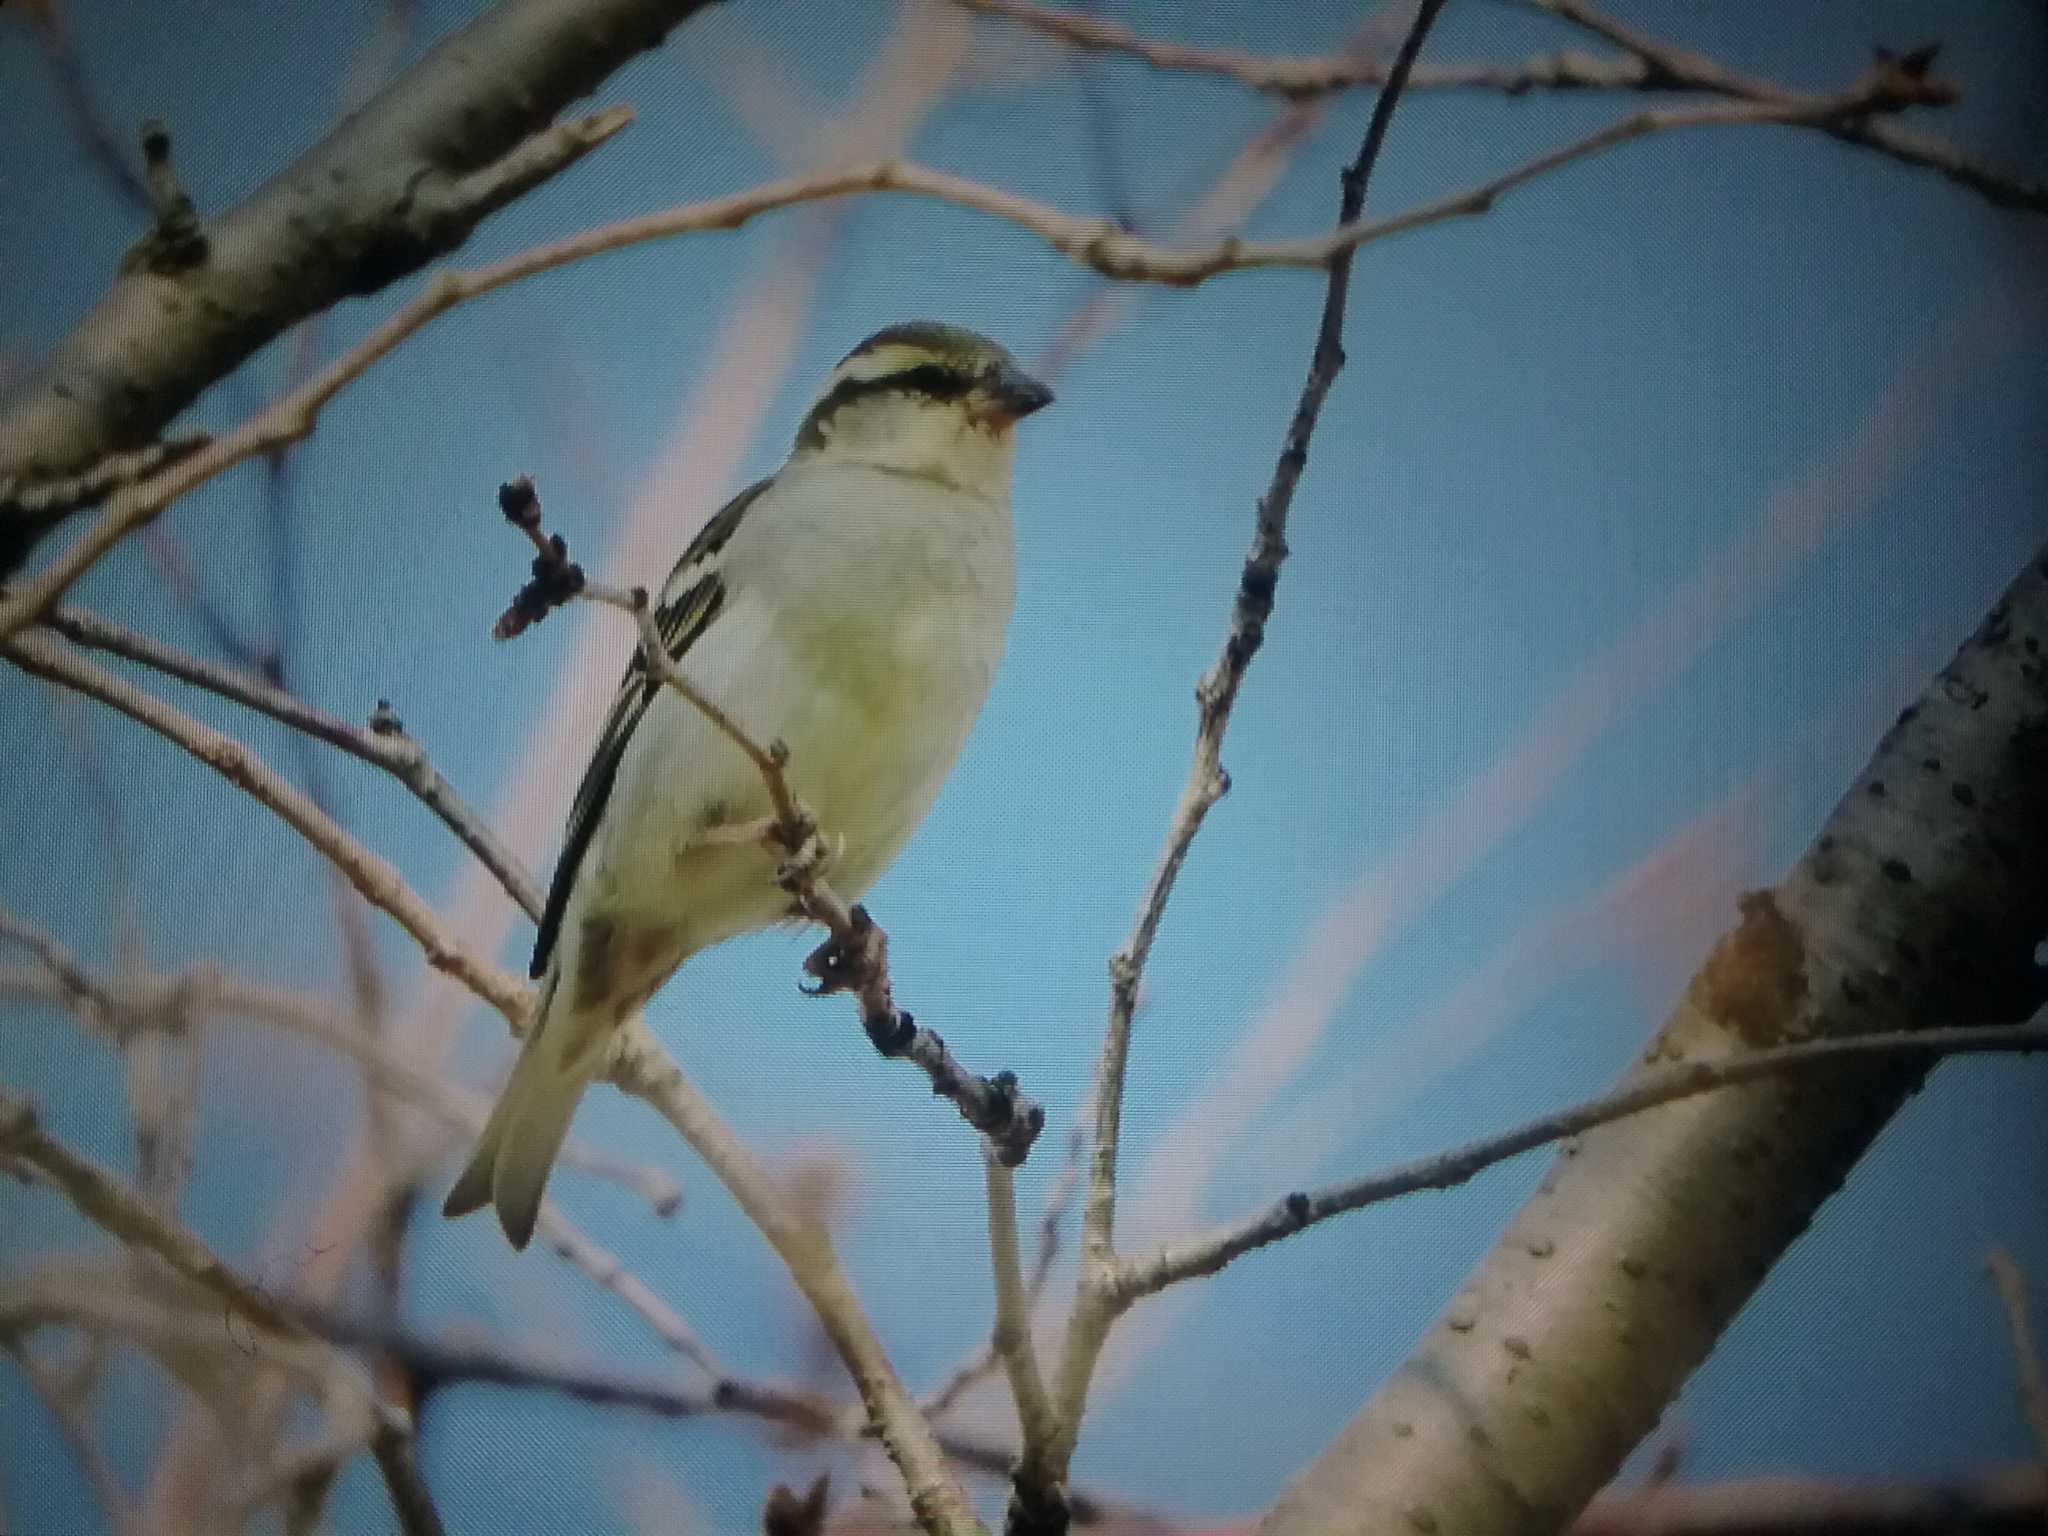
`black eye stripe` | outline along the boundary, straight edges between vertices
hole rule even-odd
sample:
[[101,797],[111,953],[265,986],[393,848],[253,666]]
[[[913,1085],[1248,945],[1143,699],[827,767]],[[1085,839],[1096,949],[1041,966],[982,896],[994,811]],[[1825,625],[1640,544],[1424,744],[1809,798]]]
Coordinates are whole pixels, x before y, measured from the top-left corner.
[[962,397],[974,387],[976,380],[972,375],[944,364],[927,362],[868,379],[844,380],[827,395],[827,402],[850,400],[877,393],[900,392],[921,394],[937,400],[950,400]]
[[886,393],[914,394],[933,401],[951,401],[963,398],[977,386],[978,376],[959,368],[936,362],[925,362],[872,378],[843,380],[831,389],[813,409],[799,433],[799,443],[813,445],[822,440],[822,424],[843,407],[869,397]]

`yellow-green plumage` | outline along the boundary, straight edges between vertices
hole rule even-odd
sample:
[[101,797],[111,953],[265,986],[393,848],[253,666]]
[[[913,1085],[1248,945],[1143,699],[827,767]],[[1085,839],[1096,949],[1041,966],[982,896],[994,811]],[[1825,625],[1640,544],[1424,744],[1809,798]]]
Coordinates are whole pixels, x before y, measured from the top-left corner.
[[[840,849],[827,875],[849,901],[872,885],[925,815],[980,709],[1000,658],[1015,585],[1008,499],[1015,421],[1051,399],[1001,348],[970,332],[918,322],[871,336],[835,369],[786,466],[709,523],[662,592],[663,632],[690,678],[758,740],[788,743],[792,785]],[[769,816],[767,792],[745,756],[674,690],[650,687],[638,668],[629,670],[577,799],[535,955],[542,982],[533,1028],[471,1159],[443,1208],[451,1216],[493,1204],[515,1247],[531,1238],[547,1178],[583,1089],[602,1071],[615,1033],[692,953],[787,914],[768,850],[705,833]]]

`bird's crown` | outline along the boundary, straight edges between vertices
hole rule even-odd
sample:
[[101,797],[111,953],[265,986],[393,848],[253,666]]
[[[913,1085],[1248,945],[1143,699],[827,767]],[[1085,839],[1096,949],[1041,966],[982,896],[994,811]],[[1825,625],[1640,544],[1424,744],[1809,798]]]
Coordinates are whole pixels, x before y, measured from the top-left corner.
[[915,320],[886,326],[856,345],[837,365],[798,434],[798,449],[823,447],[848,408],[889,398],[903,398],[922,404],[959,405],[974,419],[1000,429],[1051,402],[1051,391],[1030,376],[1004,346],[970,329],[930,320]]

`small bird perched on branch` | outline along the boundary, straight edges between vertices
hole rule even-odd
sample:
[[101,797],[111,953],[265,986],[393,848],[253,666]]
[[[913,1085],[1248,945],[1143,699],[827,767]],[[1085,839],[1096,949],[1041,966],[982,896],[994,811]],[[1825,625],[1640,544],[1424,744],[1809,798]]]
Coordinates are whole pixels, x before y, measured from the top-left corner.
[[[1053,399],[1001,346],[971,331],[929,321],[892,325],[863,341],[834,369],[781,470],[743,491],[701,529],[663,586],[655,619],[662,639],[693,684],[759,742],[786,742],[792,784],[833,844],[833,888],[853,901],[879,877],[929,810],[985,699],[1004,646],[1015,582],[1010,500],[1015,424]],[[740,831],[774,814],[757,767],[690,702],[652,677],[635,653],[576,795],[532,959],[540,997],[521,1055],[443,1212],[455,1217],[492,1203],[515,1248],[529,1242],[547,1178],[582,1092],[605,1065],[614,1034],[693,953],[791,916],[772,849]]]

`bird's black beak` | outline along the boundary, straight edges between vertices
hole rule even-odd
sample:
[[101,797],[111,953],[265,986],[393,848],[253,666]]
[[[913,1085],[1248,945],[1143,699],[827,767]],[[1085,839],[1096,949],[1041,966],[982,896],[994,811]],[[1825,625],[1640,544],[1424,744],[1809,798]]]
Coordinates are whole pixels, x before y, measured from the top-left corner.
[[1055,397],[1053,391],[1046,385],[1014,366],[1005,365],[997,371],[991,385],[991,395],[1004,414],[1013,421],[1029,415],[1052,403]]

